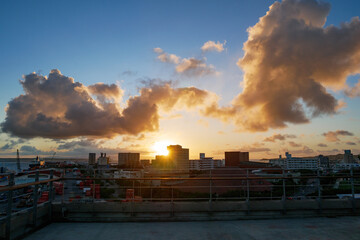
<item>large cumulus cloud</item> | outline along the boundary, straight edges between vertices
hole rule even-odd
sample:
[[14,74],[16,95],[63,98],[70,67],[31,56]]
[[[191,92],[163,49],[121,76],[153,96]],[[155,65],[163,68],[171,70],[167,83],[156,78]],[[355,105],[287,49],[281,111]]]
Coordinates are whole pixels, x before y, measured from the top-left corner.
[[185,107],[189,108],[204,104],[211,94],[206,91],[192,87],[180,88],[172,88],[169,83],[153,84],[140,90],[140,94],[129,98],[124,109],[120,109],[117,99],[121,98],[123,91],[116,85],[97,84],[87,87],[71,78],[61,74],[59,70],[52,70],[47,77],[33,73],[25,76],[21,83],[26,93],[13,99],[8,103],[5,120],[1,125],[2,132],[24,138],[41,137],[50,138],[71,138],[82,136],[112,137],[118,134],[138,134],[142,132],[158,130],[159,124],[159,109],[170,110],[176,107]]
[[[341,105],[327,89],[330,87],[337,90],[346,88],[346,78],[350,75],[360,73],[360,22],[358,17],[354,18],[349,22],[343,23],[338,27],[332,26],[324,27],[330,8],[329,4],[312,0],[286,0],[273,3],[265,16],[261,17],[258,23],[248,29],[248,39],[244,44],[244,56],[238,62],[238,66],[244,70],[243,92],[238,95],[224,113],[227,117],[231,116],[239,126],[251,131],[265,131],[271,128],[284,128],[289,123],[297,124],[309,122],[312,117],[335,114]],[[221,109],[213,107],[212,111],[208,110],[206,115],[223,118]]]

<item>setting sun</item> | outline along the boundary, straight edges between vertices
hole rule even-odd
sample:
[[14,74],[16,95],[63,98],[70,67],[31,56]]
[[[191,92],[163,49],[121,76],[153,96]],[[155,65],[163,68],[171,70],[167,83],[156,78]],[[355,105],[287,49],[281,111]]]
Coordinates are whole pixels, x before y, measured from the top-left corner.
[[152,148],[154,151],[156,156],[157,155],[168,155],[167,145],[168,146],[174,143],[171,142],[166,140],[163,141],[161,141],[155,142]]

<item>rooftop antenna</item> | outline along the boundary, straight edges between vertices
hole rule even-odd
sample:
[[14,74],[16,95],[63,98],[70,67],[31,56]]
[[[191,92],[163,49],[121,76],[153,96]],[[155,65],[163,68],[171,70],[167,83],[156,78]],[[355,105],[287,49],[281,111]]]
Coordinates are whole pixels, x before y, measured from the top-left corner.
[[21,172],[20,159],[19,153],[19,149],[17,149],[17,168],[18,172]]

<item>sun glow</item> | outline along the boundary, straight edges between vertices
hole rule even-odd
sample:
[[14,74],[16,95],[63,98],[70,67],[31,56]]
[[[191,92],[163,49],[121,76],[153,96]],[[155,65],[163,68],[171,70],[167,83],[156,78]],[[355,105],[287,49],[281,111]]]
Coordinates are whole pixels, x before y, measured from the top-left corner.
[[157,155],[168,155],[169,151],[168,153],[167,146],[168,146],[172,144],[174,144],[170,141],[165,140],[163,141],[159,141],[155,142],[152,148],[154,151],[156,156]]

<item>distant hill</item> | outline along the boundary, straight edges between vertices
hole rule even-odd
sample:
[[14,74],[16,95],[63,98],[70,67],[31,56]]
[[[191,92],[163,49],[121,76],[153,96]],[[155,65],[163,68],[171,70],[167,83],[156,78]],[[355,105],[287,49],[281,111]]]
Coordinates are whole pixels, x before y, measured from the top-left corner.
[[[330,163],[338,163],[342,161],[344,157],[344,154],[338,154],[334,155],[323,155],[329,158]],[[270,159],[261,159],[262,162],[266,162],[266,161],[278,159],[279,158],[272,158]],[[311,159],[309,158],[316,158],[319,155],[313,156],[301,157],[307,159],[307,158]],[[359,157],[360,155],[354,155],[354,158],[359,161]]]

